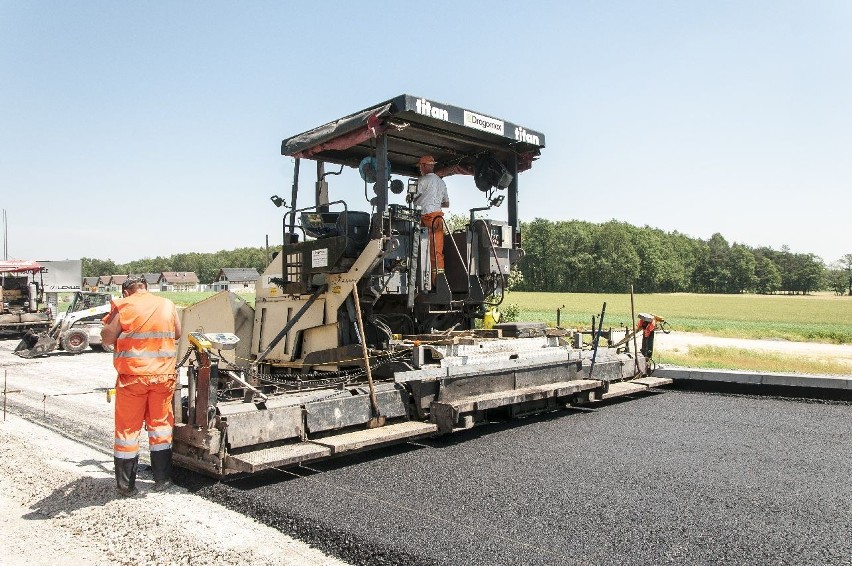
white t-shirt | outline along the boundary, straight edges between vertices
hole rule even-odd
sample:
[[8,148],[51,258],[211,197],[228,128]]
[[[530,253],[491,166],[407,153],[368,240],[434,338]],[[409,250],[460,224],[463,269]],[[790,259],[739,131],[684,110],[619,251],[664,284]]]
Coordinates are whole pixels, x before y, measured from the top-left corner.
[[446,184],[436,173],[428,173],[419,178],[417,185],[417,192],[414,199],[415,206],[419,206],[423,215],[432,213],[441,210],[441,206],[443,202],[449,201]]

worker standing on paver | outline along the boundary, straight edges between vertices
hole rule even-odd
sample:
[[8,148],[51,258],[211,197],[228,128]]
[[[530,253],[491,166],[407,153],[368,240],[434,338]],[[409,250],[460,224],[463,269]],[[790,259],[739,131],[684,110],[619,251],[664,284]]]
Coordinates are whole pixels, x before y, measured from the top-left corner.
[[139,453],[139,437],[144,420],[147,426],[155,491],[163,491],[171,485],[172,436],[174,420],[172,400],[176,382],[176,340],[181,336],[181,325],[174,303],[167,299],[149,293],[143,276],[130,276],[122,285],[122,298],[112,300],[112,310],[105,318],[101,334],[103,345],[115,345],[113,362],[118,374],[116,385],[114,462],[118,494],[124,498],[137,494],[135,483]]
[[434,171],[436,161],[431,155],[423,155],[418,162],[418,166],[421,176],[418,181],[416,193],[414,194],[413,203],[421,208],[421,225],[427,228],[429,232],[430,252],[430,262],[432,273],[432,281],[434,285],[437,275],[444,272],[444,225],[442,208],[450,207],[446,183]]

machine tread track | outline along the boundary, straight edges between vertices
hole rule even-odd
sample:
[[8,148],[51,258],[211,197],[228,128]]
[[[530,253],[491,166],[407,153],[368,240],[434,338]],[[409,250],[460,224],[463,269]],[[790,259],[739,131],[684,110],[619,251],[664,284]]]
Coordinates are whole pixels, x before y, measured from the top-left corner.
[[668,378],[648,377],[642,377],[627,381],[614,383],[610,384],[607,392],[601,395],[602,400],[648,391],[649,389],[672,384],[673,380]]
[[499,407],[552,397],[564,397],[584,391],[595,389],[601,386],[602,381],[579,379],[570,381],[559,382],[513,390],[490,393],[456,399],[447,402],[439,401],[440,404],[451,405],[458,413],[487,410]]
[[437,426],[433,424],[413,421],[408,421],[376,428],[359,430],[299,443],[256,450],[227,457],[226,468],[233,471],[252,473],[274,467],[283,467],[378,447],[384,445],[431,435],[437,432]]

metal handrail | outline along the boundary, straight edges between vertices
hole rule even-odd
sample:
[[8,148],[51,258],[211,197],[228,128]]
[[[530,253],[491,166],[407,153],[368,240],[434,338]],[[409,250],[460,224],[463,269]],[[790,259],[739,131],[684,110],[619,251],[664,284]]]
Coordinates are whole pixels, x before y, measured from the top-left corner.
[[[348,206],[346,202],[342,200],[337,200],[321,205],[314,205],[298,209],[291,210],[291,214],[293,214],[295,219],[295,214],[298,213],[310,210],[317,210],[320,206],[329,207],[336,204],[342,204],[344,207],[345,230],[345,235],[348,239]],[[308,238],[303,226],[299,223],[298,228],[302,230],[304,238]],[[332,211],[325,212],[319,211],[320,214],[328,213]]]
[[[465,267],[467,278],[467,298],[469,298],[471,289],[470,280],[470,272],[465,262],[455,241],[451,236],[453,235],[449,234],[454,248],[460,261]],[[442,230],[446,227],[443,216],[437,216],[432,219],[432,228],[430,231],[430,238],[434,240],[434,227],[436,220],[440,219],[443,225]],[[430,241],[430,251],[435,250],[435,264],[437,270],[437,251],[436,253],[434,242],[435,241]]]

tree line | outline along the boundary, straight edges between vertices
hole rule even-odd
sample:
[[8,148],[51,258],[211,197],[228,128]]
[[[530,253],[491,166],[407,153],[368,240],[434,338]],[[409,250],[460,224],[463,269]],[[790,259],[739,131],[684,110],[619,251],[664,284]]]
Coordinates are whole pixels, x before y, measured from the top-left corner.
[[[638,227],[615,220],[599,224],[577,220],[563,221],[536,219],[521,224],[524,254],[515,288],[519,290],[563,292],[625,292],[632,284],[637,292],[758,293],[783,293],[804,294],[820,290],[831,290],[838,294],[852,294],[852,254],[848,254],[828,265],[813,253],[793,253],[786,246],[779,250],[729,242],[719,233],[706,240],[646,226]],[[121,264],[108,260],[82,258],[83,277],[118,274],[193,271],[202,283],[213,283],[222,267],[256,268],[261,274],[269,262],[267,250],[262,247],[246,247],[210,253],[183,253],[165,257],[146,258]],[[454,214],[446,220],[452,230],[464,225],[466,218]]]
[[559,221],[537,219],[521,225],[524,253],[520,266],[523,277],[517,290],[572,292],[625,292],[632,284],[637,292],[753,293],[781,293],[804,294],[827,289],[839,294],[852,294],[852,253],[829,265],[814,253],[793,253],[785,246],[780,250],[737,243],[731,244],[718,232],[707,241],[676,232],[668,232],[652,227],[638,227],[615,220],[599,224],[577,220]]

